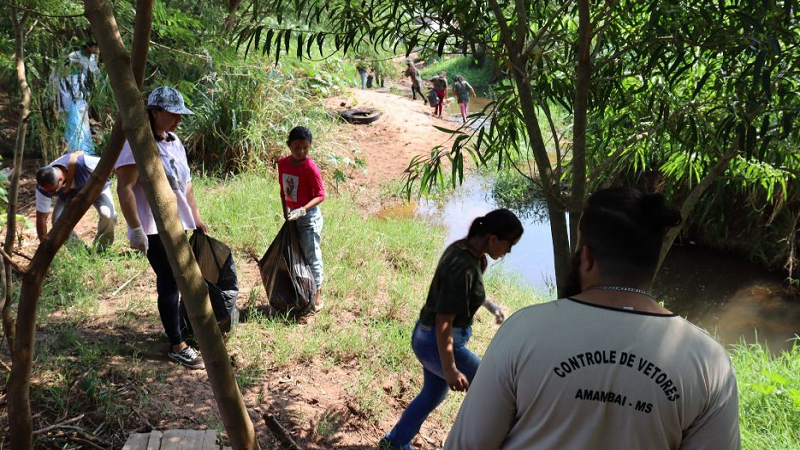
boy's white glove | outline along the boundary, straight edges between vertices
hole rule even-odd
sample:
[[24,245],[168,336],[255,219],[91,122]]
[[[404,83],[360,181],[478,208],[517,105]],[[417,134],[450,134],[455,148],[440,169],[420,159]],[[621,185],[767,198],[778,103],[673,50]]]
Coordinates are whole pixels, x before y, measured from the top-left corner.
[[287,217],[288,222],[289,221],[294,221],[306,215],[306,211],[305,207],[301,207],[290,211]]
[[500,325],[504,322],[505,318],[504,314],[500,306],[491,301],[487,299],[483,304],[484,307],[495,316],[496,324]]
[[130,246],[135,249],[141,251],[146,254],[148,251],[149,245],[147,236],[144,231],[142,226],[139,226],[130,230],[129,236]]

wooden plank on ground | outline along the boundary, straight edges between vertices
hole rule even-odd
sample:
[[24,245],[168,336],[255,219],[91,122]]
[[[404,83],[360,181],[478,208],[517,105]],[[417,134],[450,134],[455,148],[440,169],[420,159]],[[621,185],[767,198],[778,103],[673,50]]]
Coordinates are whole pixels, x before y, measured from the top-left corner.
[[202,446],[197,448],[201,450],[219,450],[219,446],[216,444],[217,434],[215,430],[205,430],[203,437]]
[[186,430],[182,441],[180,445],[180,450],[198,450],[202,448],[203,438],[205,434],[203,430]]
[[147,450],[147,445],[149,437],[149,433],[132,433],[129,437],[124,445],[123,444],[122,450]]
[[183,450],[181,444],[185,435],[186,430],[169,430],[164,432],[162,437],[161,450]]
[[159,430],[153,430],[149,435],[149,441],[147,446],[147,450],[160,450],[161,446],[161,442],[162,434]]

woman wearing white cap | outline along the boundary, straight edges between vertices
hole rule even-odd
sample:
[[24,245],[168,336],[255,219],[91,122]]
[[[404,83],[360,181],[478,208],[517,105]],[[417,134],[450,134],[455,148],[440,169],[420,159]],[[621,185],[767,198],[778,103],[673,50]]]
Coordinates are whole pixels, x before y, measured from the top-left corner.
[[[157,230],[152,211],[146,197],[129,142],[126,141],[115,167],[118,180],[117,191],[121,210],[129,228],[128,235],[131,247],[145,253],[157,278],[158,307],[161,320],[171,347],[168,353],[169,358],[187,367],[194,369],[204,368],[204,362],[198,352],[186,344],[181,335],[181,325],[178,287]],[[146,105],[151,127],[168,181],[175,194],[180,217],[186,230],[198,229],[206,233],[207,227],[201,218],[193,193],[190,172],[184,147],[174,132],[182,121],[182,115],[194,113],[186,107],[182,95],[172,87],[157,87],[150,94]]]

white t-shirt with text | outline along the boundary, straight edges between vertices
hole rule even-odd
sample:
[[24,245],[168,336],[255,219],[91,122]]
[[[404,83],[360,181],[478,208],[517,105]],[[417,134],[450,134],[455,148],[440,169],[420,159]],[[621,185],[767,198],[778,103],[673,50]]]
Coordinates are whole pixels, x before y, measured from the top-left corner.
[[653,314],[602,307],[567,299],[524,308],[512,315],[499,330],[486,352],[445,445],[444,450],[596,450],[619,449],[660,450],[740,450],[737,386],[731,362],[724,348],[704,331],[678,316]]

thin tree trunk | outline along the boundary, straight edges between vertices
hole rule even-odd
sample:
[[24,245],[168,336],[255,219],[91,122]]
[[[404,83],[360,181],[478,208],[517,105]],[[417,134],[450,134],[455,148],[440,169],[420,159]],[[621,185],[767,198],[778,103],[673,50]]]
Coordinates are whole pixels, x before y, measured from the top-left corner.
[[131,146],[148,201],[152,208],[158,231],[174,274],[196,336],[202,350],[208,376],[229,440],[235,450],[253,450],[260,449],[249,417],[231,367],[231,362],[211,308],[207,287],[189,245],[175,202],[175,195],[169,186],[149,124],[140,91],[133,80],[125,51],[111,7],[106,0],[84,0],[87,16],[107,61],[106,65],[114,95],[123,118],[125,134]]
[[230,0],[229,3],[228,15],[224,22],[223,29],[225,33],[231,32],[234,28],[237,22],[237,12],[242,0]]
[[519,101],[531,148],[533,152],[548,211],[553,246],[557,292],[558,296],[563,296],[567,288],[571,254],[569,244],[568,226],[566,216],[566,206],[561,196],[559,181],[555,179],[541,132],[535,107],[535,95],[524,71],[528,66],[529,58],[524,51],[529,29],[524,0],[515,0],[516,22],[516,39],[513,38],[511,29],[497,0],[490,0],[490,5],[499,25],[501,39],[512,67],[511,71],[519,94]]
[[[13,171],[7,194],[7,223],[4,250],[7,255],[12,255],[16,236],[16,227],[17,205],[20,176],[30,113],[31,90],[27,81],[24,46],[25,42],[25,25],[31,13],[25,11],[20,19],[18,9],[15,2],[10,5],[11,19],[15,44],[15,73],[21,94],[20,107],[20,117],[18,125],[13,161]],[[4,262],[3,287],[2,311],[4,332],[12,355],[14,351],[15,332],[11,315],[11,305],[13,301],[12,272],[11,262]]]
[[586,188],[586,141],[588,98],[591,81],[591,68],[590,53],[591,41],[590,12],[589,0],[578,0],[578,8],[579,18],[577,48],[576,52],[578,59],[576,70],[576,93],[574,101],[573,124],[573,156],[571,162],[572,170],[571,197],[570,202],[569,219],[571,247],[573,251],[577,245],[577,234],[579,222],[582,212]]
[[[78,195],[70,201],[67,207],[46,237],[38,247],[31,261],[22,274],[22,284],[16,324],[18,333],[12,360],[13,364],[8,384],[8,403],[9,429],[12,450],[30,450],[32,446],[32,437],[33,425],[29,401],[30,379],[35,338],[36,313],[43,280],[57,252],[68,238],[74,227],[101,193],[107,180],[111,173],[124,143],[125,139],[122,129],[122,122],[119,115],[112,129],[111,136],[98,164],[87,183]],[[150,33],[152,13],[152,0],[139,0],[137,4],[137,12],[133,44],[133,71],[140,86],[142,85]]]
[[571,255],[565,204],[560,192],[560,184],[554,176],[540,128],[534,105],[534,96],[530,84],[525,83],[515,71],[515,80],[517,84],[523,116],[536,164],[544,195],[548,213],[553,247],[557,293],[559,297],[565,295],[569,275]]
[[731,150],[720,158],[717,162],[694,188],[681,206],[680,214],[684,219],[680,225],[669,229],[662,244],[657,268],[655,273],[657,274],[674,242],[679,235],[683,228],[686,218],[690,216],[695,207],[708,189],[723,173],[733,159],[738,153],[739,150],[738,139]]

